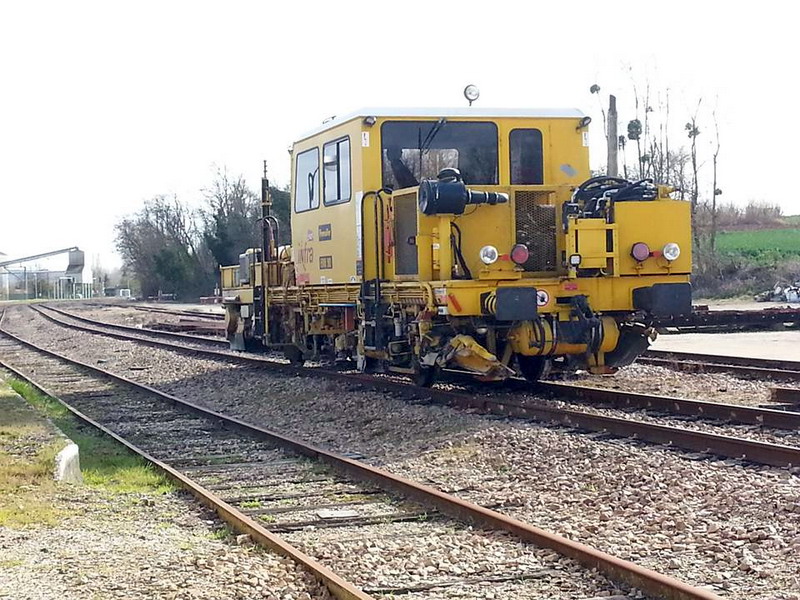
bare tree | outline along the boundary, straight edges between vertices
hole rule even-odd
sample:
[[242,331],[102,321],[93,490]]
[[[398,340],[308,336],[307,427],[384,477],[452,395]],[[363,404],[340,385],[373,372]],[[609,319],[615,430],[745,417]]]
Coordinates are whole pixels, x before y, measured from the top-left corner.
[[711,224],[709,244],[711,254],[713,256],[716,250],[717,220],[718,215],[717,206],[717,196],[721,195],[722,191],[718,187],[717,174],[718,176],[718,158],[720,150],[720,145],[719,126],[715,110],[712,114],[715,130],[715,147],[712,159],[712,183],[711,206]]
[[692,192],[690,198],[692,210],[692,214],[696,213],[699,197],[699,188],[697,150],[697,138],[700,134],[700,130],[698,124],[698,116],[700,105],[703,99],[699,99],[695,112],[685,126],[687,134],[691,141],[690,151],[692,168]]

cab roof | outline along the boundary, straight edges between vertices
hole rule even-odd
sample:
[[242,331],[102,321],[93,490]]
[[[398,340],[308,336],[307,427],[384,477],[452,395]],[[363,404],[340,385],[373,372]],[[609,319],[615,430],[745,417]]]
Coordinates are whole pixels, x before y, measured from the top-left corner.
[[301,141],[354,119],[372,116],[379,118],[419,117],[424,118],[456,117],[498,118],[507,117],[534,118],[581,118],[586,115],[578,109],[568,108],[481,108],[474,107],[442,108],[430,107],[424,108],[390,107],[366,107],[341,116],[335,116],[325,121],[319,126],[301,135],[296,141]]

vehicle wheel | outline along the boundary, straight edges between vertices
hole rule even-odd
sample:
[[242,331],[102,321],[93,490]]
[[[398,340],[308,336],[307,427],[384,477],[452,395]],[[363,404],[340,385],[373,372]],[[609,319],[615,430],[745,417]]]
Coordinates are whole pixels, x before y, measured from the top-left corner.
[[357,355],[356,362],[357,370],[362,373],[370,373],[383,372],[381,365],[379,360],[374,358],[361,355]]
[[303,356],[303,352],[297,346],[293,345],[289,345],[284,348],[284,355],[289,361],[293,366],[303,366],[305,360]]
[[414,359],[413,366],[414,372],[411,377],[414,384],[420,387],[431,387],[435,381],[439,373],[439,367],[437,366],[430,367],[421,365]]
[[262,351],[263,347],[260,340],[256,338],[248,337],[244,337],[244,347],[245,351],[250,352],[255,352]]
[[521,373],[528,382],[538,382],[542,377],[548,360],[543,357],[534,356],[518,355],[517,360]]

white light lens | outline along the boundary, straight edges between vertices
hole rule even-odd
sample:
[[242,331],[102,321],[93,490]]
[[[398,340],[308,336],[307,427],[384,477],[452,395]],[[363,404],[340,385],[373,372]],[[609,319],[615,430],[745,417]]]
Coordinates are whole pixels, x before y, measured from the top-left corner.
[[570,266],[577,267],[580,265],[582,259],[581,255],[578,254],[574,254],[569,256],[569,262]]
[[488,244],[487,246],[482,247],[479,253],[480,260],[485,264],[488,265],[495,263],[499,259],[499,254],[497,248]]
[[469,84],[471,85],[466,86],[464,90],[464,95],[468,101],[473,102],[479,98],[479,90],[477,86],[473,84]]
[[677,259],[680,255],[681,251],[679,245],[676,243],[667,243],[662,250],[662,255],[669,261],[673,261]]

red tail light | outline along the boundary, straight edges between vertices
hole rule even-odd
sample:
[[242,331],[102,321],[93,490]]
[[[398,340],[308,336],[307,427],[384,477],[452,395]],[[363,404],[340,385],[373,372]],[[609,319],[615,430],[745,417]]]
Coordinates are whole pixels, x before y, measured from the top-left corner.
[[518,265],[522,265],[527,262],[530,256],[529,248],[523,244],[517,244],[511,249],[510,256],[512,261]]
[[632,245],[631,252],[631,256],[639,262],[642,262],[651,256],[650,250],[647,244],[643,242],[638,242]]

